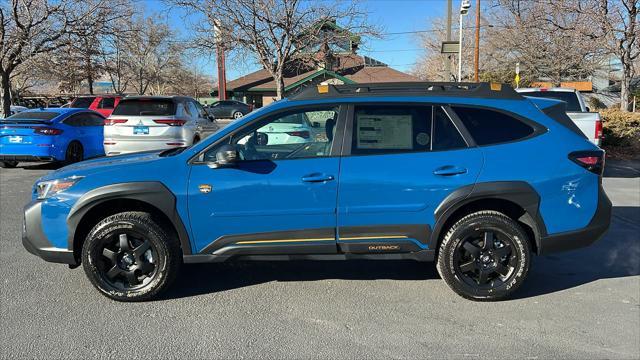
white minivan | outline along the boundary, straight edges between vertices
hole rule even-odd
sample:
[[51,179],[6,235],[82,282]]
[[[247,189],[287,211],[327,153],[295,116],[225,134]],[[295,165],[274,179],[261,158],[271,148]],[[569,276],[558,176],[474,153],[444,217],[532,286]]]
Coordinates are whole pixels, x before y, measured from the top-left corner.
[[193,98],[180,96],[127,96],[121,100],[110,116],[104,122],[104,145],[105,155],[110,156],[143,151],[167,149],[177,147],[189,146],[219,129],[215,119],[207,113],[201,105]]

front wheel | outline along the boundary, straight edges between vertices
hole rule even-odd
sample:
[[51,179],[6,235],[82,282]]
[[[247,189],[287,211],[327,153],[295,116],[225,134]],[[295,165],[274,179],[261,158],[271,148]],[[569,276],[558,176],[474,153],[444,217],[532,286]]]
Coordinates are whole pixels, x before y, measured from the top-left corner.
[[508,297],[521,286],[529,270],[531,258],[529,240],[527,235],[518,223],[504,214],[494,211],[480,211],[468,215],[456,222],[449,230],[445,236],[439,249],[437,267],[439,274],[452,289],[461,296],[471,300],[486,301],[500,300]]
[[3,161],[5,162],[0,162],[0,167],[3,168],[13,168],[17,167],[18,163],[17,161]]
[[243,116],[245,115],[243,113],[239,111],[235,111],[232,115],[232,116],[234,119],[238,119],[242,117]]
[[91,282],[103,295],[118,301],[142,301],[151,299],[168,287],[177,275],[181,264],[181,254],[179,242],[176,238],[169,235],[154,221],[149,213],[141,212],[122,212],[108,217],[96,225],[88,235],[82,249],[82,262],[85,273]]

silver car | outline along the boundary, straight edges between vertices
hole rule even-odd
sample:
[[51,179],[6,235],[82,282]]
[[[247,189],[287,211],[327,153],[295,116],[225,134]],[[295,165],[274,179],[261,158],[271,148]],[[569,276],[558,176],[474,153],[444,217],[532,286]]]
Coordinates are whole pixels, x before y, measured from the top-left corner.
[[105,120],[104,133],[104,149],[107,156],[152,150],[159,150],[190,145],[219,129],[216,122],[197,101],[190,97],[174,96],[129,96],[122,99],[109,117]]

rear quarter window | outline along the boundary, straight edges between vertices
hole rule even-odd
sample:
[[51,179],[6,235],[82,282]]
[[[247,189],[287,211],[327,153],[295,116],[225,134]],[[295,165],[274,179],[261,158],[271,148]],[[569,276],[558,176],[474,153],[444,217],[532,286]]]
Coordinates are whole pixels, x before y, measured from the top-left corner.
[[175,115],[176,111],[176,105],[171,99],[134,99],[126,100],[122,99],[112,114],[115,115],[148,116],[168,116]]
[[477,144],[481,146],[516,141],[527,137],[533,134],[535,129],[522,121],[502,112],[487,109],[464,107],[457,107],[452,107]]

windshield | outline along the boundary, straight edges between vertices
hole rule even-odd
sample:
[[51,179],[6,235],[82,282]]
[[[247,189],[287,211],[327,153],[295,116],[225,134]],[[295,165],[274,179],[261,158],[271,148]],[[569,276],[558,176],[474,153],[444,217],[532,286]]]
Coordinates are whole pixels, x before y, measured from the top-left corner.
[[50,121],[61,114],[54,112],[39,112],[41,111],[33,112],[26,111],[24,112],[17,113],[4,119],[3,122],[18,121],[35,121],[39,122],[46,121]]
[[128,100],[122,100],[115,109],[111,115],[124,115],[145,116],[149,115],[156,116],[168,116],[175,115],[176,107],[175,103],[169,99],[132,99]]
[[89,107],[93,102],[95,98],[96,97],[79,97],[81,98],[77,98],[71,103],[70,107],[73,108],[89,108]]
[[582,112],[578,98],[578,94],[574,92],[552,91],[536,91],[532,92],[526,92],[521,95],[527,96],[550,99],[559,100],[563,101],[567,103],[567,112]]

